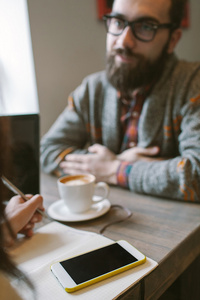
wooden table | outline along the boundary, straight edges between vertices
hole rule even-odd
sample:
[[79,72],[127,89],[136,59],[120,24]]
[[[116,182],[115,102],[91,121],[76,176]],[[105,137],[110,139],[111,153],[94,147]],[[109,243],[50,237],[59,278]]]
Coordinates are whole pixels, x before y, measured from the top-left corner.
[[[112,204],[123,205],[133,212],[132,217],[123,222],[111,226],[106,229],[104,235],[114,240],[124,239],[132,244],[147,256],[158,262],[158,267],[146,277],[122,296],[118,299],[142,299],[193,300],[200,299],[200,204],[187,203],[137,194],[121,188],[111,186],[109,198]],[[98,233],[103,226],[112,221],[121,217],[125,211],[118,209],[112,209],[106,214],[96,219],[84,222],[70,223],[65,223],[75,228],[92,231]],[[41,174],[41,193],[44,197],[44,204],[46,208],[57,199],[59,199],[57,187],[56,178],[45,174]]]

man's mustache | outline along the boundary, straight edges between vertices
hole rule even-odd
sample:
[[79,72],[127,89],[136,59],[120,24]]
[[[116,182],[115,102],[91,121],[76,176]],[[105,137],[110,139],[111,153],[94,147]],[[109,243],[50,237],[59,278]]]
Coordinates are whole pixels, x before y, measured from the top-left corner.
[[117,49],[113,49],[111,53],[111,56],[114,56],[119,54],[120,55],[121,55],[132,58],[141,58],[142,56],[142,55],[134,53],[133,53],[131,49],[127,48],[115,48]]

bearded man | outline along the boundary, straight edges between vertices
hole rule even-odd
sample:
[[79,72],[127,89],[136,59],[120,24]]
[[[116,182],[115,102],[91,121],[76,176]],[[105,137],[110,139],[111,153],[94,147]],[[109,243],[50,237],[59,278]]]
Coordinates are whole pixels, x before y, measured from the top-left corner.
[[200,202],[200,70],[200,63],[192,63],[181,61],[174,55],[174,50],[181,36],[182,32],[180,27],[185,4],[185,0],[115,0],[111,14],[104,16],[107,33],[107,63],[105,71],[90,75],[83,82],[69,97],[67,107],[41,141],[41,162],[44,171],[58,175],[65,174],[91,173],[96,176],[97,180],[124,187],[138,193],[148,194],[173,199]]

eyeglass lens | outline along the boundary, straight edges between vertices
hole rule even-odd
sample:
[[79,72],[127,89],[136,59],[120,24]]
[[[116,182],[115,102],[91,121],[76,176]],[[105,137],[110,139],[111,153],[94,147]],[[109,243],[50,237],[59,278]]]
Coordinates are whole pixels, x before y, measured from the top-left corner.
[[114,35],[121,35],[123,31],[127,25],[130,25],[133,33],[135,37],[141,40],[148,41],[152,40],[156,32],[156,30],[150,22],[146,21],[140,21],[132,22],[131,24],[124,20],[119,19],[115,17],[111,17],[106,20],[106,23],[108,32]]

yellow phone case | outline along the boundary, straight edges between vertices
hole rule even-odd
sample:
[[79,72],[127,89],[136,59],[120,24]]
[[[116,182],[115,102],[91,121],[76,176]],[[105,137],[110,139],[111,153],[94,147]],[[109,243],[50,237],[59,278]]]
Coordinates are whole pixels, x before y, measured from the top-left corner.
[[[139,265],[145,263],[146,259],[146,257],[143,253],[144,257],[143,259],[132,263],[128,265],[115,270],[108,273],[100,276],[96,278],[89,280],[83,283],[79,284],[76,286],[72,288],[67,288],[66,286],[65,290],[66,292],[71,293],[88,286],[116,275],[130,269]],[[91,252],[91,251],[88,251],[84,253],[81,253],[81,255]],[[68,259],[74,258],[75,257],[80,255],[76,255],[69,258]],[[95,248],[97,249],[91,250],[94,251],[101,248]],[[137,251],[141,253],[139,250],[138,250],[133,246]],[[59,261],[59,263],[62,262],[62,261]],[[64,261],[66,260],[62,260]]]

